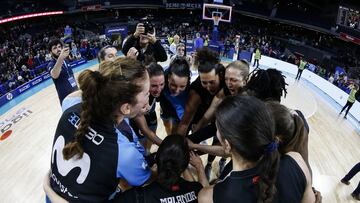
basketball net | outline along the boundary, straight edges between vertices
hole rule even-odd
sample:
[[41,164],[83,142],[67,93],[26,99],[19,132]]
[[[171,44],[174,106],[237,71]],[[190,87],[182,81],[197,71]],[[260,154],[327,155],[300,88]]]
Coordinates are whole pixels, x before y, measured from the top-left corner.
[[213,18],[214,26],[218,26],[220,21],[220,17],[218,16],[213,16]]

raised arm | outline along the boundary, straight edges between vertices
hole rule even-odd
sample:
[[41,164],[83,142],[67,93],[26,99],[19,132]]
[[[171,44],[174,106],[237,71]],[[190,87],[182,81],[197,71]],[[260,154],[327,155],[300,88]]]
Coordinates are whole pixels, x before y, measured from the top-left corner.
[[183,117],[178,126],[177,132],[179,135],[186,136],[187,132],[187,130],[195,114],[197,109],[199,106],[201,102],[201,98],[194,90],[190,90],[190,91],[186,105]]
[[62,49],[60,54],[54,66],[55,67],[51,67],[50,74],[52,78],[57,79],[60,75],[62,68],[62,66],[66,57],[68,57],[70,52],[69,51],[69,47],[66,47]]
[[195,132],[205,126],[212,121],[213,117],[214,119],[215,112],[217,108],[222,101],[224,97],[223,90],[222,90],[214,97],[210,106],[204,115],[192,130]]
[[137,116],[134,120],[137,126],[143,134],[147,137],[154,143],[159,146],[161,144],[162,140],[149,128],[144,115],[140,115],[142,116]]

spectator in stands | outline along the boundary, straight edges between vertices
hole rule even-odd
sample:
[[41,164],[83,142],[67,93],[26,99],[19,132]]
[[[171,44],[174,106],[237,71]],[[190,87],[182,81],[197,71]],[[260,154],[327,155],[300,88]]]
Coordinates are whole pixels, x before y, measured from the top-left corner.
[[171,46],[172,42],[173,44],[174,38],[170,36],[172,35],[167,35],[168,42]]
[[179,35],[175,35],[174,37],[174,41],[173,42],[170,46],[170,50],[173,55],[176,55],[177,53],[177,46],[180,42],[180,38]]
[[177,52],[176,50],[176,55],[172,56],[170,60],[170,64],[176,59],[183,58],[187,59],[186,60],[189,64],[190,66],[192,63],[192,57],[188,55],[186,55],[186,48],[185,44],[181,43],[179,43],[176,48]]
[[203,45],[204,47],[208,47],[209,43],[209,36],[207,35],[206,34],[205,39]]
[[30,54],[28,58],[27,64],[30,69],[33,68],[34,65],[33,56]]
[[330,83],[334,83],[334,74],[331,74],[328,80]]
[[73,61],[74,60],[80,60],[81,56],[80,52],[78,50],[77,45],[73,42],[72,41],[71,47],[71,51],[70,55]]
[[45,60],[46,62],[51,60],[52,59],[51,54],[51,52],[48,52],[45,56]]
[[69,51],[69,47],[63,47],[63,46],[60,40],[56,39],[49,42],[49,51],[50,49],[52,55],[52,59],[49,63],[47,67],[48,70],[54,82],[58,95],[60,102],[61,105],[63,100],[68,94],[78,89],[72,69],[67,63],[65,60],[69,55],[70,49]]
[[117,51],[116,47],[109,45],[107,45],[100,49],[100,51],[98,53],[98,59],[99,63],[105,61],[114,61],[116,59],[117,55]]
[[[155,29],[154,29],[153,33],[145,33],[145,29],[144,24],[141,23],[137,24],[136,30],[134,34],[128,38],[124,45],[122,50],[125,55],[129,57],[135,57],[140,61],[145,64],[149,64],[152,62],[162,62],[167,60],[167,55],[165,50],[155,35],[156,34]],[[130,48],[132,50],[129,52]]]

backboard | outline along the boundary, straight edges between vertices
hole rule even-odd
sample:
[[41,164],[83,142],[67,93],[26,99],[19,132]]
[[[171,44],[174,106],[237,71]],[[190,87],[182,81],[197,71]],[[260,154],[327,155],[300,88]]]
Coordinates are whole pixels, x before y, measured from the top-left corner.
[[203,6],[203,19],[206,20],[214,20],[214,18],[218,18],[220,22],[231,22],[232,11],[232,7],[230,6],[221,5],[215,4],[208,4],[204,3]]

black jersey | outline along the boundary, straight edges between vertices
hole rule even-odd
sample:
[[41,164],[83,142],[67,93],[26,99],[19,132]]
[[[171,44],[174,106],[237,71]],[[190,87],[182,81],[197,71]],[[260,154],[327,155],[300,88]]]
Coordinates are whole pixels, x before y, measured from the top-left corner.
[[[233,171],[223,180],[214,186],[213,197],[214,203],[251,203],[257,201],[256,189],[256,185],[260,177],[257,174],[257,167],[243,171]],[[293,158],[287,155],[283,155],[281,159],[277,180],[276,184],[277,192],[274,198],[273,203],[300,203],[304,194],[306,186],[306,178],[300,167]]]
[[[144,116],[146,120],[148,126],[152,129],[156,129],[157,127],[157,121],[156,106],[157,98],[154,97],[150,95],[149,97],[149,101],[150,109]],[[140,130],[137,125],[133,119],[130,119],[130,124],[133,129],[139,138],[143,138],[144,136],[140,131]]]
[[309,133],[309,129],[310,131],[309,126],[309,125],[305,117],[301,111],[299,110],[295,110],[296,113],[297,111],[298,116],[301,118],[308,133]]
[[[196,113],[192,121],[192,123],[197,123],[203,116],[207,110],[210,106],[214,97],[217,94],[212,95],[209,91],[204,88],[201,83],[200,77],[198,77],[190,86],[190,90],[194,90],[201,98],[201,102],[197,109]],[[219,90],[220,90],[225,86],[225,82],[221,80]]]
[[[62,115],[56,130],[53,145],[51,161],[50,185],[53,190],[69,202],[105,202],[112,198],[116,191],[120,179],[126,180],[130,185],[137,186],[141,185],[150,177],[151,172],[147,165],[144,156],[145,151],[139,143],[138,139],[128,124],[128,119],[124,119],[120,125],[116,126],[112,119],[107,120],[103,119],[90,122],[89,130],[83,138],[82,143],[84,151],[82,158],[75,156],[68,160],[64,159],[62,152],[65,145],[74,140],[74,134],[80,122],[81,103],[68,108]],[[65,104],[69,100],[64,100]]]
[[132,203],[130,202],[144,203],[195,203],[199,201],[197,199],[199,191],[203,188],[201,184],[197,182],[191,182],[181,179],[178,185],[174,185],[171,190],[165,188],[161,186],[158,182],[154,182],[151,184],[143,188],[134,188],[126,192],[118,197],[114,202],[117,203]]
[[51,165],[50,184],[54,191],[59,194],[67,200],[71,202],[103,202],[109,199],[110,195],[115,192],[118,183],[120,179],[117,176],[118,148],[116,131],[113,123],[111,120],[100,123],[90,122],[91,129],[83,139],[83,147],[85,151],[81,159],[74,157],[69,160],[63,158],[62,150],[66,144],[72,141],[77,127],[80,121],[81,104],[77,104],[64,112],[58,124],[54,140],[51,161]]

